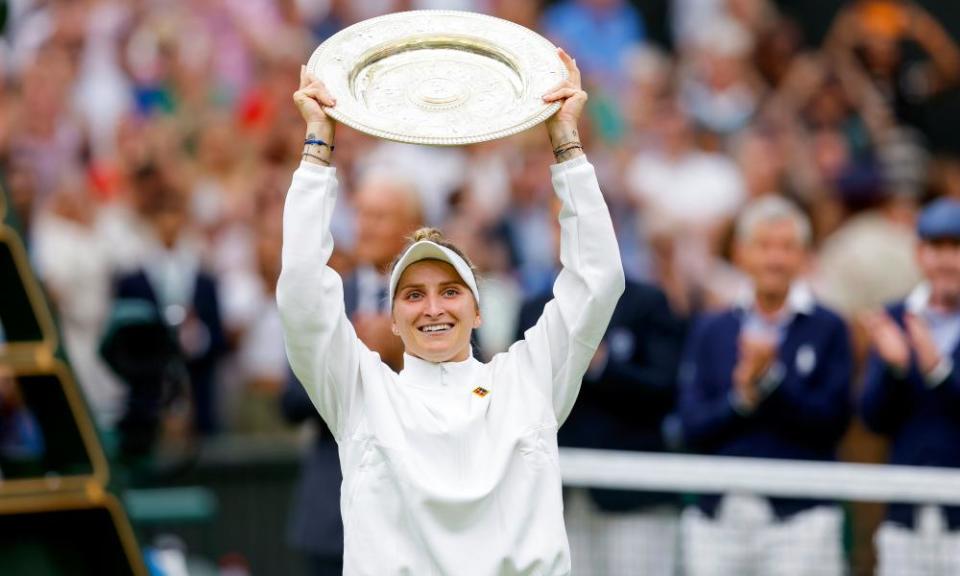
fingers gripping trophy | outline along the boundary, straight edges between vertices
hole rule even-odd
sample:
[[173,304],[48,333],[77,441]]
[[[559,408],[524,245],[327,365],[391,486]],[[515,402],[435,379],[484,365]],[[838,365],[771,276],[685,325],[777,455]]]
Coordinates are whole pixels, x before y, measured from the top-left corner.
[[[344,528],[343,573],[349,575],[431,574],[491,576],[510,574],[569,575],[570,558],[563,518],[556,434],[575,402],[581,382],[625,285],[612,223],[593,168],[584,153],[577,126],[587,100],[574,59],[530,31],[499,19],[466,13],[412,12],[377,18],[341,31],[322,45],[301,72],[300,85],[293,98],[306,124],[302,162],[293,176],[284,211],[282,269],[277,291],[290,365],[337,442],[343,476],[341,506]],[[555,160],[549,175],[560,203],[561,269],[555,281],[552,300],[523,338],[485,364],[473,357],[470,334],[482,323],[477,279],[468,255],[433,228],[416,231],[389,271],[388,303],[391,327],[404,346],[402,371],[394,371],[360,341],[346,314],[342,279],[327,265],[334,246],[330,226],[337,194],[335,135],[338,122],[389,139],[433,145],[458,145],[507,136],[543,122]]]

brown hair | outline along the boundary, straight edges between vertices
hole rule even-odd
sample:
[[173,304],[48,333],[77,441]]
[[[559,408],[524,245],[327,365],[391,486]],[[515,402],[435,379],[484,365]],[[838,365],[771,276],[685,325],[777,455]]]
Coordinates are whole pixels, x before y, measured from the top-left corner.
[[432,242],[450,250],[459,256],[466,262],[474,276],[478,277],[478,271],[467,255],[457,246],[446,239],[441,231],[435,228],[429,227],[422,227],[415,231],[412,235],[408,237],[407,242],[403,249],[394,259],[391,265],[390,269],[392,273],[401,258],[413,244],[424,240]]

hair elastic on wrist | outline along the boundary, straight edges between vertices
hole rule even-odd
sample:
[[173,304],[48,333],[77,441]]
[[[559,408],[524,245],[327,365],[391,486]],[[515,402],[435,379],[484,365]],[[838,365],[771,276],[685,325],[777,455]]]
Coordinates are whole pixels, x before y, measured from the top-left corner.
[[308,153],[304,153],[301,158],[308,158],[306,157],[312,158],[326,166],[330,166],[330,162],[326,159],[319,156],[315,154]]
[[578,146],[581,145],[581,142],[577,140],[572,140],[567,142],[566,142],[556,146],[555,149],[560,149],[569,145],[574,145]]
[[566,152],[576,149],[583,150],[582,145],[578,142],[572,142],[560,146],[554,149],[553,152],[554,156],[558,156]]
[[315,138],[308,138],[304,140],[304,145],[317,145],[324,146],[329,148],[332,153],[335,147],[325,142],[324,140]]

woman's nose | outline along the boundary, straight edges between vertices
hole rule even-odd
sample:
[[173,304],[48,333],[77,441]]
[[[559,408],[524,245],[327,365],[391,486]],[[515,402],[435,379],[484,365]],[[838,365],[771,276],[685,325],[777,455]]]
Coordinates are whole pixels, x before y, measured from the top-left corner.
[[426,300],[426,304],[425,313],[430,316],[437,316],[443,313],[443,309],[441,303],[440,298],[436,296],[428,296]]

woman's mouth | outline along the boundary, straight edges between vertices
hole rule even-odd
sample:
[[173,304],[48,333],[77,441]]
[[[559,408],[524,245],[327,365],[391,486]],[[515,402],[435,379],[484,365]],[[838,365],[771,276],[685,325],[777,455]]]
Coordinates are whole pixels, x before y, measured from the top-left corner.
[[419,327],[418,330],[424,333],[430,334],[443,333],[450,331],[453,327],[453,324],[449,323],[439,323],[437,324],[430,324]]

